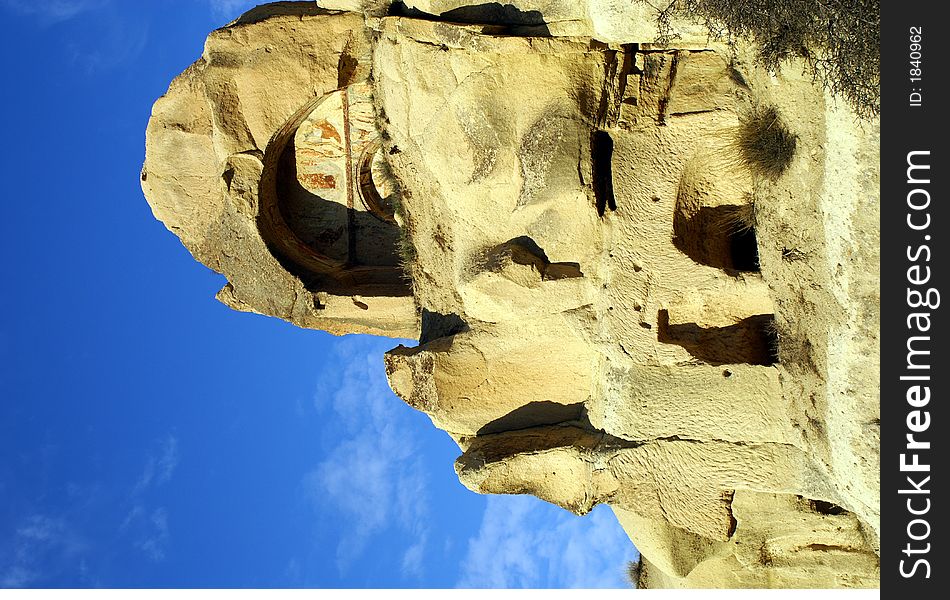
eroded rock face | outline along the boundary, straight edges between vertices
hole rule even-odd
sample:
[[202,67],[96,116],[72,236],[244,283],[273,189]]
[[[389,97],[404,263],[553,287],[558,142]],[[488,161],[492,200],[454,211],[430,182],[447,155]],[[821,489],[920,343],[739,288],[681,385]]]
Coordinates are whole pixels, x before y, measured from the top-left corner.
[[[813,340],[838,317],[833,304],[803,306],[789,279],[813,292],[814,268],[830,274],[820,251],[793,276],[786,251],[773,263],[772,247],[792,248],[793,222],[759,223],[762,205],[781,206],[802,195],[821,206],[823,142],[830,133],[824,97],[803,80],[773,80],[722,48],[680,49],[604,44],[590,40],[491,36],[471,26],[391,17],[379,22],[373,75],[391,167],[405,189],[406,226],[418,255],[411,268],[418,303],[434,313],[457,315],[466,330],[389,353],[387,367],[394,390],[455,436],[464,452],[456,466],[464,485],[483,493],[530,493],[582,515],[598,502],[610,504],[630,523],[647,523],[661,534],[640,543],[635,525],[627,529],[644,554],[668,557],[645,566],[646,585],[823,586],[872,585],[876,578],[877,495],[850,493],[850,488],[876,485],[873,472],[856,470],[839,479],[831,446],[868,447],[863,437],[821,442],[823,426],[803,424],[789,372],[811,366],[803,356],[782,358],[791,342],[780,324],[806,311]],[[777,549],[783,560],[751,559],[741,543],[736,497],[756,499],[747,522],[772,511],[799,514],[788,527],[807,539],[809,518],[821,519],[810,502],[840,510],[851,537]],[[798,151],[777,176],[742,158],[741,139],[764,103],[793,128]],[[844,578],[829,570],[802,571],[825,548],[859,570]],[[874,427],[875,405],[869,402],[855,413],[865,428]],[[853,163],[843,185],[866,181],[868,168]],[[708,564],[728,559],[731,576],[712,578]],[[545,279],[546,268],[570,264],[571,277]],[[831,234],[834,226],[813,212],[808,227]],[[689,547],[703,548],[679,562],[669,558]],[[851,364],[873,379],[873,366]]]
[[737,491],[731,502],[733,516],[736,520],[735,534],[727,542],[716,541],[677,528],[664,519],[653,519],[618,507],[613,509],[627,531],[635,531],[643,559],[639,585],[646,588],[674,588],[702,586],[709,588],[763,588],[774,587],[797,588],[868,588],[879,586],[879,557],[868,549],[862,526],[853,514],[791,494],[771,494]]
[[[744,48],[710,47],[698,24],[681,24],[676,48],[655,46],[651,18],[624,20],[644,3],[591,0],[587,3],[525,0],[476,8],[461,0],[404,1],[320,0],[321,10],[303,2],[259,8],[209,38],[204,57],[175,81],[152,115],[143,185],[155,212],[198,258],[230,279],[219,297],[231,305],[339,333],[360,331],[419,338],[419,346],[387,352],[385,364],[392,390],[455,438],[463,452],[455,467],[465,486],[480,493],[530,493],[579,514],[609,503],[645,559],[640,583],[647,587],[868,587],[878,583],[877,366],[876,301],[876,123],[855,126],[846,112],[800,77],[772,77],[753,66]],[[781,132],[780,156],[748,156],[748,136],[774,133]]]
[[[657,39],[656,14],[663,6],[654,7],[651,3],[626,0],[506,0],[502,2],[476,2],[465,0],[316,0],[321,7],[329,9],[362,12],[370,17],[380,17],[387,14],[422,19],[439,19],[447,22],[485,24],[502,24],[523,34],[590,37],[607,42],[623,43]],[[707,43],[708,31],[696,23],[675,21],[673,25],[678,36],[678,44],[702,47]]]
[[359,332],[414,338],[418,321],[409,286],[398,258],[399,231],[392,214],[393,183],[378,158],[379,146],[371,88],[366,84],[371,50],[361,15],[328,12],[310,3],[281,2],[257,8],[209,37],[202,57],[172,83],[167,94],[155,104],[147,132],[146,162],[142,172],[142,186],[154,212],[199,260],[229,279],[217,298],[233,308],[281,317],[301,326],[339,333]]

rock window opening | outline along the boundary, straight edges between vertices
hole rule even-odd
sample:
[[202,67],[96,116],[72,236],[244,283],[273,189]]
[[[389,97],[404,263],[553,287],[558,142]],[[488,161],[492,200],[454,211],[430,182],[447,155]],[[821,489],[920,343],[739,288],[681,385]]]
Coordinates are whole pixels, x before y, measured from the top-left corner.
[[612,157],[614,149],[614,143],[609,133],[605,131],[594,131],[591,140],[591,149],[593,180],[593,187],[597,211],[599,216],[603,217],[608,207],[612,212],[617,209],[613,188],[612,165]]
[[755,228],[751,223],[751,215],[753,208],[751,204],[731,204],[727,205],[691,207],[679,204],[674,215],[673,228],[673,243],[682,252],[698,263],[721,269],[742,272],[760,272]]

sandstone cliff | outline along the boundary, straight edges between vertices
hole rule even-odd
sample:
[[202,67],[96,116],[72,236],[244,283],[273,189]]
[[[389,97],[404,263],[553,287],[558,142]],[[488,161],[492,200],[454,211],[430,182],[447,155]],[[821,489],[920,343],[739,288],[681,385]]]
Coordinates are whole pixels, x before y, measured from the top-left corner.
[[202,58],[177,78],[156,105],[149,125],[143,187],[155,213],[200,260],[229,278],[219,297],[226,304],[336,333],[365,332],[420,340],[387,353],[386,369],[393,391],[455,438],[462,452],[455,467],[465,486],[480,493],[530,493],[578,514],[609,503],[644,558],[642,587],[865,587],[877,585],[879,530],[877,122],[862,122],[790,66],[777,76],[758,69],[748,48],[712,44],[699,24],[675,23],[680,36],[672,45],[656,45],[655,17],[639,2],[535,0],[477,7],[460,0],[389,2],[332,0],[266,4],[209,36]]

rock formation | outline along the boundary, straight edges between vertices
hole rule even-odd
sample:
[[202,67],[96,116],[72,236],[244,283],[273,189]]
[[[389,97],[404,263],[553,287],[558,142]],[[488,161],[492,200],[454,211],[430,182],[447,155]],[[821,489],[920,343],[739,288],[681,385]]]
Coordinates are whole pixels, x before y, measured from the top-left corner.
[[879,563],[877,123],[863,123],[790,66],[777,76],[756,67],[749,48],[712,43],[699,23],[675,23],[680,37],[670,45],[656,45],[655,14],[640,2],[541,0],[474,6],[463,0],[330,0],[265,4],[209,36],[202,58],[175,80],[153,109],[141,182],[154,212],[198,259],[229,278],[218,299],[229,305],[335,333],[364,332],[420,340],[388,352],[384,363],[393,391],[455,438],[462,452],[455,467],[463,484],[480,493],[529,493],[581,515],[599,503],[609,504],[643,556],[642,587],[876,587]]

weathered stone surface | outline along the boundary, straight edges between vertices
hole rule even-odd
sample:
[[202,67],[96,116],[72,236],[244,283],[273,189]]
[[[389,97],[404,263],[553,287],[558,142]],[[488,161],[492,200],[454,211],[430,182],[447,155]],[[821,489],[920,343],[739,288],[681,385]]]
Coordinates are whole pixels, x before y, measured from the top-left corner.
[[[143,185],[155,212],[199,259],[229,277],[219,297],[233,307],[276,315],[307,327],[418,337],[419,346],[390,350],[384,362],[392,389],[455,438],[463,452],[455,467],[463,484],[480,493],[530,493],[581,515],[599,503],[609,504],[645,558],[640,583],[646,587],[870,587],[879,574],[878,377],[877,123],[861,124],[791,67],[776,77],[754,66],[749,48],[710,45],[698,24],[673,23],[682,35],[671,48],[657,46],[650,5],[626,0],[525,0],[475,7],[462,0],[411,0],[394,9],[387,0],[320,0],[321,9],[289,2],[258,9],[210,37],[204,57],[175,81],[150,121]],[[788,129],[795,151],[767,175],[739,147],[744,131],[764,108]]]
[[676,77],[670,92],[668,110],[670,115],[681,115],[706,111],[735,109],[735,102],[741,98],[733,73],[724,58],[715,52],[703,51],[680,51],[675,54],[676,62]]
[[[633,0],[505,0],[501,2],[473,2],[469,0],[404,0],[397,2],[390,0],[316,0],[322,8],[362,12],[371,17],[379,17],[391,12],[416,18],[437,18],[446,22],[503,24],[522,28],[521,33],[590,37],[607,42],[653,41],[658,38],[657,20],[658,12],[664,6]],[[671,24],[679,46],[702,48],[707,44],[708,33],[698,24],[675,19]]]
[[877,587],[880,575],[879,560],[854,514],[829,512],[828,506],[793,495],[767,494],[738,491],[732,501],[732,512],[737,521],[736,534],[728,542],[717,542],[670,527],[665,520],[653,520],[615,506],[614,511],[626,529],[638,532],[638,546],[644,559],[640,579],[641,587],[683,588],[700,587],[733,588],[761,588],[774,587],[797,588],[858,588]]
[[[410,349],[396,350],[387,358],[394,389],[453,433],[466,452],[456,466],[465,485],[484,493],[531,493],[580,514],[600,501],[638,515],[669,535],[644,552],[668,557],[651,581],[668,585],[803,585],[803,565],[817,558],[807,546],[786,549],[787,571],[736,557],[732,499],[739,494],[798,496],[843,507],[852,528],[863,527],[871,542],[861,541],[852,578],[823,571],[809,585],[868,585],[876,578],[874,546],[878,517],[875,493],[853,502],[852,484],[831,474],[834,462],[819,428],[801,421],[798,397],[785,379],[789,369],[811,368],[804,356],[782,357],[790,342],[780,325],[789,313],[802,319],[801,289],[815,273],[799,270],[777,285],[758,248],[781,244],[772,235],[794,231],[792,224],[759,224],[764,205],[782,206],[803,194],[822,204],[820,180],[804,175],[823,165],[823,154],[805,150],[781,180],[783,193],[742,161],[736,144],[747,115],[781,88],[795,98],[811,88],[812,104],[787,111],[795,133],[820,143],[827,114],[823,96],[800,79],[774,80],[720,49],[696,50],[613,47],[573,40],[491,37],[465,26],[388,17],[382,21],[374,58],[376,99],[386,116],[383,126],[393,171],[410,193],[404,200],[409,234],[418,252],[412,267],[416,298],[424,310],[461,316],[476,344],[429,342],[418,349],[421,356],[440,344],[438,358],[409,369]],[[565,403],[584,402],[581,415],[536,410],[533,424],[477,431],[477,424],[513,408],[511,396],[491,414],[459,410],[473,418],[463,428],[451,418],[462,397],[483,408],[506,395],[495,387],[487,397],[481,391],[500,382],[523,395],[525,410],[577,363],[597,370],[594,380],[581,376]],[[732,579],[689,575],[671,557],[683,544],[713,549],[734,561]],[[549,365],[549,377],[521,388],[518,366],[494,356],[510,337],[534,339],[542,365],[534,355],[521,358],[522,366],[540,373]],[[576,277],[545,282],[544,270],[553,260],[578,265]],[[866,181],[869,170],[854,162],[838,182]],[[816,230],[835,227],[814,211],[809,215]],[[721,559],[714,553],[693,559],[693,567]],[[418,389],[427,389],[438,402],[420,403]],[[873,402],[860,409],[861,419],[873,419]],[[552,105],[558,107],[556,125],[546,126]],[[824,324],[839,319],[828,304]],[[456,373],[480,373],[465,382]],[[857,435],[844,444],[866,445]],[[474,355],[479,367],[462,367]],[[869,472],[860,485],[874,485]]]
[[[497,282],[478,267],[489,250],[521,237],[550,263],[574,263],[586,275],[603,248],[597,214],[591,210],[592,190],[577,174],[590,171],[591,114],[597,114],[604,74],[613,55],[605,46],[575,40],[484,36],[476,29],[433,22],[390,18],[383,21],[374,64],[378,99],[386,115],[390,163],[399,177],[413,185],[407,209],[415,198],[426,198],[426,214],[408,211],[407,227],[419,251],[415,266],[433,284],[417,286],[420,304],[440,314],[469,314],[492,322],[500,318],[497,302],[509,303],[519,308],[510,313],[520,318],[522,308],[534,311],[553,301],[564,310],[590,303],[590,278],[541,280],[540,289]],[[495,283],[502,285],[511,295],[480,303]]]
[[[450,336],[438,338],[411,349],[400,347],[386,355],[386,370],[393,389],[412,406],[427,413],[438,427],[457,437],[523,428],[539,424],[551,424],[581,418],[584,404],[593,396],[599,357],[577,337],[545,338],[538,335],[540,330],[563,331],[563,317],[555,316],[552,323],[533,323],[531,328],[479,326]],[[555,356],[560,360],[552,365],[551,356]]]
[[398,337],[413,337],[418,327],[415,307],[396,255],[398,227],[361,202],[359,172],[369,148],[378,148],[371,91],[365,84],[370,50],[361,15],[325,12],[311,3],[288,2],[262,6],[209,36],[202,58],[174,81],[165,96],[156,102],[146,135],[147,149],[141,184],[157,218],[179,237],[196,258],[229,279],[217,298],[233,308],[280,317],[302,326],[338,333],[365,332]]
[[468,442],[467,449],[456,465],[461,480],[468,488],[484,493],[530,493],[579,514],[587,514],[596,504],[606,503],[655,518],[666,519],[673,526],[710,539],[724,541],[733,535],[735,527],[731,506],[735,490],[767,491],[804,494],[808,497],[828,498],[829,491],[812,476],[810,462],[802,452],[789,445],[775,444],[735,444],[717,441],[655,440],[641,444],[629,443],[573,425],[560,425],[507,431],[502,433],[481,435]]

